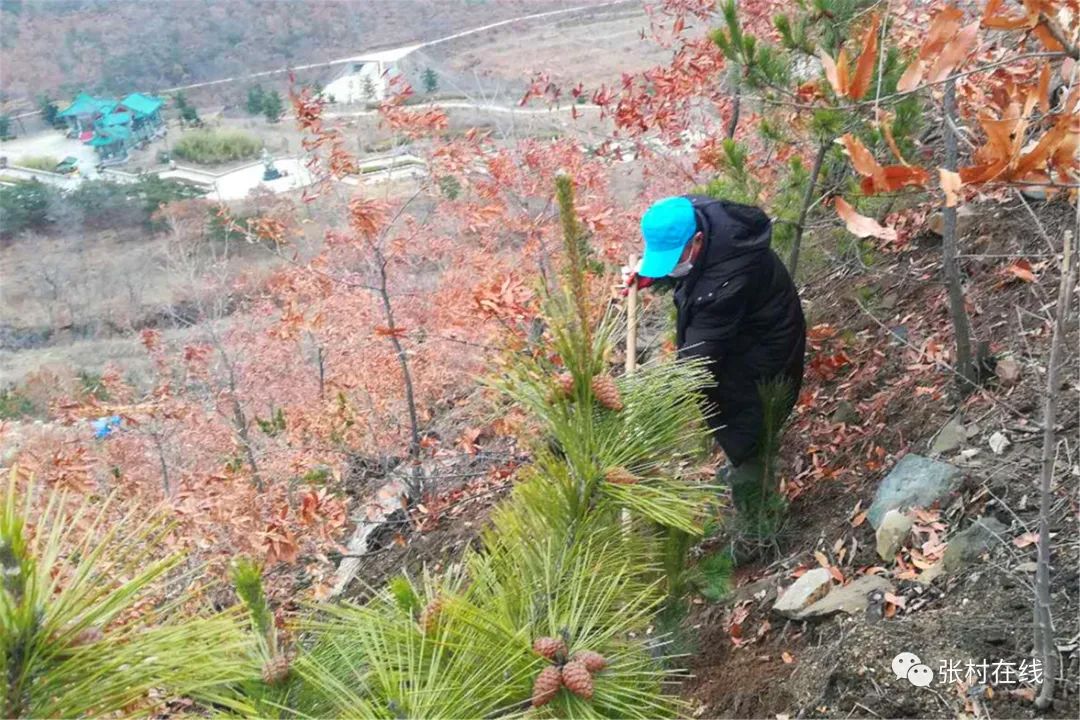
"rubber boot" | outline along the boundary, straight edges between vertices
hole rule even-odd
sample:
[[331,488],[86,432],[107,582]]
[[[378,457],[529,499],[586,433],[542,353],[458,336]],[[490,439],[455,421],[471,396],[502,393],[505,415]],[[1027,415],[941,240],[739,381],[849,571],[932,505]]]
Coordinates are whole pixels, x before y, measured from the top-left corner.
[[731,466],[725,478],[726,484],[731,487],[733,502],[737,511],[743,515],[750,511],[761,507],[765,492],[763,485],[764,465],[759,458],[754,457],[736,466]]

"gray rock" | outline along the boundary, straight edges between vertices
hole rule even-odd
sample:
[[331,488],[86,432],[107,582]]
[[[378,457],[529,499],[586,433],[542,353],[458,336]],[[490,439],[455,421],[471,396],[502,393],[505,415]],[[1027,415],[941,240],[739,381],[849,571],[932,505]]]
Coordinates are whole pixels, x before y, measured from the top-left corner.
[[810,605],[798,614],[797,619],[802,619],[827,616],[839,612],[854,614],[864,613],[869,604],[871,595],[876,592],[893,592],[893,586],[887,579],[879,575],[863,575],[847,585],[833,588],[824,597]]
[[903,509],[929,506],[949,493],[959,478],[959,469],[950,464],[934,460],[915,454],[908,454],[898,462],[882,482],[868,511],[868,518],[874,528],[878,528],[885,513],[891,509]]
[[909,535],[913,522],[911,517],[895,509],[891,509],[882,516],[881,524],[876,533],[876,549],[880,558],[891,562]]
[[959,449],[967,437],[961,418],[957,415],[950,419],[939,431],[932,441],[929,454],[934,457],[949,454]]
[[992,516],[986,516],[977,520],[967,528],[953,536],[949,541],[942,559],[943,568],[947,572],[954,572],[974,562],[985,552],[999,541],[999,537],[1009,529],[1005,525]]
[[828,569],[817,567],[806,572],[781,594],[774,605],[773,610],[788,617],[797,618],[800,612],[822,598],[828,593],[832,583],[832,577]]

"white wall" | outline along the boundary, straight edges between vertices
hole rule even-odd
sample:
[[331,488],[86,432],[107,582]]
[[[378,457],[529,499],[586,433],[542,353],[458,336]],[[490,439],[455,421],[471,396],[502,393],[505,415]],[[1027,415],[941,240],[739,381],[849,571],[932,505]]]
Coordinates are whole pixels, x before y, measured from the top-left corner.
[[[334,102],[350,104],[382,101],[388,94],[390,76],[395,73],[394,66],[379,60],[365,61],[358,60],[349,65],[345,74],[324,86],[323,97],[333,98]],[[374,92],[374,96],[369,96],[365,91],[366,86]]]

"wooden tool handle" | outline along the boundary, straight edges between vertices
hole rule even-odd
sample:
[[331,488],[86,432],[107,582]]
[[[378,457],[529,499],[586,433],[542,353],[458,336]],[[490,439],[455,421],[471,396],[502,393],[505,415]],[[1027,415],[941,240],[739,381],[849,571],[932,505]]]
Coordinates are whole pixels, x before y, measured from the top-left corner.
[[[626,305],[627,317],[626,351],[625,358],[625,370],[628,375],[636,370],[637,350],[637,285],[636,277],[628,289]],[[638,260],[637,255],[631,255],[629,261],[630,273],[635,273]]]

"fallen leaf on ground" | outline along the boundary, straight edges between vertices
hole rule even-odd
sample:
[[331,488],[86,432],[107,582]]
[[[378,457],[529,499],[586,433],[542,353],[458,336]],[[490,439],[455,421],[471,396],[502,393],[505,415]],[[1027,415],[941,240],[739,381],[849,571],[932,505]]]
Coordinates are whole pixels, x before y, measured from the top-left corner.
[[963,184],[959,174],[953,171],[943,169],[939,169],[940,183],[946,197],[946,207],[955,207],[959,201],[958,194]]
[[1004,268],[1004,272],[1011,275],[1024,282],[1034,282],[1036,278],[1032,269],[1030,262],[1025,259],[1021,259]]
[[883,240],[894,241],[898,238],[897,231],[893,228],[882,226],[874,219],[861,215],[848,203],[842,197],[837,197],[834,202],[837,213],[845,222],[847,228],[850,232],[858,237],[876,237]]
[[885,591],[884,596],[885,601],[900,608],[906,608],[906,597],[896,595]]
[[1013,539],[1013,543],[1017,548],[1021,548],[1029,546],[1038,542],[1038,534],[1034,532],[1027,532]]

